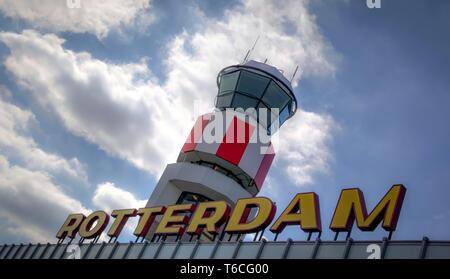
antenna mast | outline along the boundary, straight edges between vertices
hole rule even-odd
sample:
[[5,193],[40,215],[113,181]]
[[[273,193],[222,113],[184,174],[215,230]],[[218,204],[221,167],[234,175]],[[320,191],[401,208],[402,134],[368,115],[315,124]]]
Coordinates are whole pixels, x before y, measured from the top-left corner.
[[255,41],[251,49],[248,50],[242,63],[240,64],[243,64],[249,60],[247,59],[251,56],[250,55],[254,49],[257,44],[257,43],[259,40],[260,37],[259,34]]
[[299,68],[299,65],[297,65],[293,74],[290,81],[292,84],[292,82],[296,75]]

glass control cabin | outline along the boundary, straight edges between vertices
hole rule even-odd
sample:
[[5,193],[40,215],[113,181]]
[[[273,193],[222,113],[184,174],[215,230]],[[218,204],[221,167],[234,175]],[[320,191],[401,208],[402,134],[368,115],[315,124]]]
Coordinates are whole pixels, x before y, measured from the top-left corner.
[[[227,108],[240,108],[244,110],[253,107],[256,111],[256,115],[253,115],[259,123],[265,127],[269,133],[274,121],[279,121],[279,128],[289,118],[295,114],[297,107],[297,102],[291,84],[283,75],[279,70],[272,66],[251,60],[244,64],[231,66],[224,68],[217,77],[218,93],[215,104],[216,108],[223,110]],[[266,117],[262,117],[257,109],[266,107],[267,111]],[[279,115],[276,114],[274,108],[278,108]]]

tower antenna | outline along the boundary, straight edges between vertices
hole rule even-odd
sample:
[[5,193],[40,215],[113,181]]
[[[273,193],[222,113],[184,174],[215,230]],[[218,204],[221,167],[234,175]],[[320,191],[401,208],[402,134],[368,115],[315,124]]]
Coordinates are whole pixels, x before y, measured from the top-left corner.
[[296,75],[299,68],[299,65],[297,65],[293,74],[290,81],[292,84],[292,82]]
[[255,41],[251,49],[248,50],[242,63],[243,64],[248,61],[248,59],[250,56],[252,52],[257,44],[257,43],[259,40],[260,37],[259,34]]

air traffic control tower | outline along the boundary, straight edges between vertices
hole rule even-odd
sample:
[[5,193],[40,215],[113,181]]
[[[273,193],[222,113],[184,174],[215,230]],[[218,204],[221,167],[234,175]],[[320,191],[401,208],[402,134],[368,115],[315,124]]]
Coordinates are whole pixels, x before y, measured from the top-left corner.
[[[261,189],[275,155],[271,140],[277,129],[296,112],[297,104],[290,81],[275,67],[251,60],[246,63],[227,67],[220,71],[217,77],[218,93],[215,100],[215,107],[214,111],[198,117],[185,143],[181,149],[176,163],[167,165],[146,206],[150,207],[168,204],[178,204],[195,203],[214,200],[223,200],[233,207],[238,199],[256,196]],[[151,238],[158,221],[156,220],[147,238]]]

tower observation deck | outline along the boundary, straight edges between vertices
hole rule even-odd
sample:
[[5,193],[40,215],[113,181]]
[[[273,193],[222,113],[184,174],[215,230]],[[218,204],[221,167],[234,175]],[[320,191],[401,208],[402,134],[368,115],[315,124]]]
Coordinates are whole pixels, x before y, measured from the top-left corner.
[[291,84],[276,67],[251,60],[242,65],[235,65],[224,68],[218,75],[217,79],[217,83],[219,91],[216,100],[216,107],[219,109],[233,108],[246,110],[249,108],[253,108],[257,111],[262,108],[268,110],[267,118],[263,117],[257,114],[257,121],[270,129],[273,122],[278,121],[279,127],[288,119],[295,114],[297,107],[297,102]]

